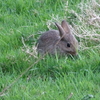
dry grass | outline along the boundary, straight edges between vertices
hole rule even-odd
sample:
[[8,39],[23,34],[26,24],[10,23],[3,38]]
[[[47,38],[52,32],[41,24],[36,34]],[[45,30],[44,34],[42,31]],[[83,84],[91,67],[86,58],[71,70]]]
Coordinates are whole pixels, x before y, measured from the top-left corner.
[[[80,43],[80,50],[88,49],[92,47],[93,48],[100,48],[100,4],[99,0],[98,2],[94,0],[90,0],[92,1],[88,1],[87,3],[81,2],[78,6],[78,7],[80,11],[80,13],[75,12],[74,10],[70,10],[69,12],[76,16],[77,20],[78,20],[78,24],[76,24],[73,22],[74,29],[73,27],[72,29],[74,34],[78,37],[79,37]],[[91,41],[92,43],[92,45],[91,45],[87,42]]]
[[37,56],[37,49],[35,45],[34,45],[31,47],[26,45],[23,37],[22,36],[22,40],[23,46],[22,51],[26,53],[28,56],[29,57],[25,60],[28,61],[30,59],[28,58],[34,57],[35,59],[39,58]]

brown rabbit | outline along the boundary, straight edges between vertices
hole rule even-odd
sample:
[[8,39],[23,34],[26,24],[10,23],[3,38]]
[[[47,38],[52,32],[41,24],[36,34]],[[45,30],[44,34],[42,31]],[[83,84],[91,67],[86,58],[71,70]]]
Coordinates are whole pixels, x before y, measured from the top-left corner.
[[55,54],[56,52],[60,54],[64,54],[64,55],[66,54],[77,55],[78,47],[78,42],[75,37],[71,32],[68,24],[64,19],[61,24],[60,26],[58,23],[55,23],[58,28],[58,30],[50,30],[41,35],[38,41],[38,43],[37,48],[38,52],[43,54],[47,52],[50,54]]

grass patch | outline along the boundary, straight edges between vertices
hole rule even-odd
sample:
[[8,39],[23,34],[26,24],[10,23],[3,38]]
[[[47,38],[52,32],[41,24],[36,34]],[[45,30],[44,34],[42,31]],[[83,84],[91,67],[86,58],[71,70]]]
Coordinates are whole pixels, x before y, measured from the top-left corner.
[[[61,22],[61,20],[66,19],[71,25],[72,31],[75,35],[79,42],[79,55],[77,58],[71,57],[61,57],[57,55],[55,56],[51,56],[47,55],[37,63],[24,75],[14,84],[5,92],[0,96],[1,100],[39,100],[64,100],[68,99],[75,100],[80,100],[88,95],[92,95],[93,96],[92,100],[98,100],[100,93],[100,81],[99,83],[100,77],[100,39],[100,19],[99,14],[100,4],[99,0],[91,0],[93,1],[88,0],[84,1],[78,0],[55,0],[57,1],[51,0],[43,0],[39,1],[31,0],[30,1],[24,0],[15,0],[17,1],[9,0],[0,0],[1,4],[0,5],[0,91],[3,91],[3,89],[12,83],[18,76],[39,59],[35,46],[38,38],[41,34],[43,32],[49,29],[55,29],[54,22]],[[90,100],[88,99],[82,99],[85,100]]]

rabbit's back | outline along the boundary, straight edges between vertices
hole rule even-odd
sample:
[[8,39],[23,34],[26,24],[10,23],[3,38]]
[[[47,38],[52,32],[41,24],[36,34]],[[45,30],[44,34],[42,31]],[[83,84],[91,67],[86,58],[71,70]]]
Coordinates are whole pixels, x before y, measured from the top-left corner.
[[43,54],[47,51],[51,53],[52,54],[56,53],[55,52],[56,45],[55,47],[55,45],[60,38],[59,33],[59,31],[57,30],[52,30],[48,31],[42,34],[39,39],[38,41],[38,45],[37,48],[38,52],[42,53]]

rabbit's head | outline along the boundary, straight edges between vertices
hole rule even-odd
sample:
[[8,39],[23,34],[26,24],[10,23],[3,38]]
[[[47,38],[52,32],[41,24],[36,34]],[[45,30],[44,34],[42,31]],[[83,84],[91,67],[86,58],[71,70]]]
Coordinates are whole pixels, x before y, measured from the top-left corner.
[[61,52],[65,54],[77,55],[78,49],[78,42],[74,35],[71,33],[68,23],[64,20],[63,20],[60,26],[58,23],[55,23],[59,30],[60,40],[58,44],[57,45],[57,46],[60,51]]

